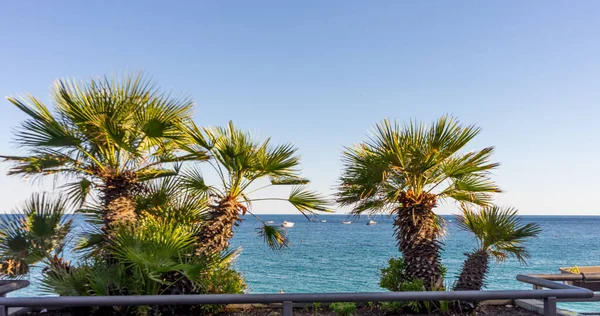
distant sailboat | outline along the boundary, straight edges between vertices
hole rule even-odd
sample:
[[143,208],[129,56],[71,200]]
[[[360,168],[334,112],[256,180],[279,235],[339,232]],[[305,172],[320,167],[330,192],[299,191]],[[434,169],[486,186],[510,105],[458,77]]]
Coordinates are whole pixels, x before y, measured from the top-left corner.
[[268,224],[274,224],[274,221],[270,220],[270,221],[265,222]]
[[352,224],[352,221],[342,220],[341,222],[342,224],[346,224],[347,225]]

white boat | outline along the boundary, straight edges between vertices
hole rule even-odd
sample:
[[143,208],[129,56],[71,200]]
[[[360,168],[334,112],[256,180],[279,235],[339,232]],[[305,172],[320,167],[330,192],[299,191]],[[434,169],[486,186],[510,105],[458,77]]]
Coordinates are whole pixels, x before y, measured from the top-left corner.
[[344,224],[349,225],[347,224],[352,224],[352,221],[342,220],[341,223]]
[[369,221],[367,224],[368,225],[375,225],[378,223],[376,221],[370,220]]
[[294,227],[294,223],[292,222],[285,221],[282,223],[282,227]]
[[326,223],[328,221],[326,220],[321,220],[321,223]]
[[270,220],[270,221],[265,222],[268,224],[274,224],[274,221]]

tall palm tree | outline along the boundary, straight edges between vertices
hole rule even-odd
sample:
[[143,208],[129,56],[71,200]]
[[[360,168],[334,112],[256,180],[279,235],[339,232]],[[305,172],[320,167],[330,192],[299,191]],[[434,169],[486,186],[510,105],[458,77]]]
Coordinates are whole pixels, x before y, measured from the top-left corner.
[[[183,173],[183,185],[185,189],[196,194],[203,194],[210,197],[210,201],[208,217],[200,233],[201,253],[219,252],[228,248],[230,239],[233,235],[233,229],[241,220],[241,216],[247,213],[254,215],[251,208],[252,202],[265,201],[288,201],[299,211],[306,216],[316,211],[328,212],[327,201],[317,193],[307,190],[304,185],[309,181],[299,177],[299,158],[294,147],[289,144],[271,146],[270,140],[259,141],[238,129],[230,122],[227,127],[207,128],[199,128],[193,124],[186,127],[187,140],[180,145],[188,154],[201,156],[205,154],[209,157],[208,163],[214,170],[220,181],[219,185],[208,185],[198,169],[193,169]],[[268,225],[261,220],[263,225],[259,232],[270,247],[277,249],[287,246],[286,236],[280,228]],[[272,186],[293,186],[288,197],[267,197],[255,198],[249,195]],[[256,184],[264,179],[270,183],[257,188]]]
[[[54,110],[50,109],[39,100],[30,95],[26,98],[7,98],[29,117],[14,134],[15,143],[28,154],[22,156],[0,156],[13,164],[8,175],[32,176],[59,175],[72,182],[65,185],[66,193],[81,206],[91,192],[100,198],[100,216],[104,224],[104,231],[109,234],[113,223],[126,223],[136,220],[134,196],[145,188],[141,182],[174,174],[173,170],[166,169],[164,164],[182,159],[174,154],[174,141],[182,135],[180,126],[189,120],[193,103],[190,99],[173,97],[160,91],[154,83],[139,72],[114,79],[93,79],[88,82],[77,82],[69,80],[59,80],[55,83],[51,93]],[[202,159],[202,153],[197,152],[194,159]]]
[[433,211],[439,200],[452,200],[486,206],[491,201],[492,193],[500,192],[499,188],[489,178],[490,171],[497,167],[499,163],[489,162],[493,151],[492,147],[466,153],[459,153],[481,130],[473,125],[464,127],[452,117],[445,116],[428,126],[413,121],[401,128],[398,123],[386,120],[376,126],[369,140],[360,144],[346,149],[343,155],[344,166],[336,201],[343,206],[350,206],[352,214],[359,216],[364,213],[387,213],[395,216],[395,231],[399,249],[402,253],[406,266],[406,278],[410,280],[421,279],[429,290],[440,281],[441,275],[440,251],[443,245],[439,238],[443,232],[443,221]]
[[2,217],[0,221],[0,273],[6,276],[16,278],[27,274],[31,266],[47,259],[50,264],[62,262],[59,256],[65,244],[67,235],[70,231],[72,220],[64,218],[67,201],[63,199],[52,200],[44,194],[35,194],[20,208],[13,213]]
[[541,231],[541,227],[534,223],[523,223],[517,215],[517,210],[513,208],[502,208],[494,206],[483,208],[478,212],[465,208],[457,219],[457,225],[462,229],[473,234],[478,243],[473,251],[467,254],[468,257],[463,264],[462,270],[454,287],[455,290],[482,290],[488,269],[489,258],[494,258],[498,262],[504,262],[509,256],[513,256],[524,264],[529,257],[529,253],[524,245],[526,239],[537,236]]

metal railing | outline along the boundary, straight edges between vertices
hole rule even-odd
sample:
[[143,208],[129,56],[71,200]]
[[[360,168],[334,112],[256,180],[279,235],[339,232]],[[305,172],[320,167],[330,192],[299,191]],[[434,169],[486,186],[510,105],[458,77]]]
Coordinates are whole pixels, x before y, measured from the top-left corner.
[[[600,274],[586,274],[583,273],[579,274],[543,274],[527,275],[536,279],[541,279],[551,281],[565,281],[570,282],[577,281],[585,283],[600,283]],[[589,298],[564,298],[557,300],[560,302],[591,302],[600,301],[600,294],[594,294],[594,296]],[[528,281],[531,279],[522,279],[519,275],[516,279],[522,282],[532,284],[534,290],[542,288],[544,287],[534,283]]]
[[579,298],[589,298],[594,295],[593,291],[577,287],[523,275],[518,275],[518,280],[551,289],[549,290],[516,290],[494,291],[454,291],[420,292],[385,292],[363,293],[313,293],[291,294],[223,294],[201,295],[159,295],[137,296],[99,296],[79,297],[75,296],[49,297],[0,298],[0,316],[7,316],[9,307],[41,307],[45,308],[60,307],[95,306],[177,305],[232,304],[263,304],[282,303],[283,316],[291,316],[293,312],[293,303],[334,302],[371,302],[394,301],[456,301],[460,300],[473,301],[478,301],[500,299],[544,299],[544,316],[556,316],[556,299]]
[[0,280],[0,297],[5,297],[7,293],[21,289],[26,287],[30,285],[30,282],[26,280]]

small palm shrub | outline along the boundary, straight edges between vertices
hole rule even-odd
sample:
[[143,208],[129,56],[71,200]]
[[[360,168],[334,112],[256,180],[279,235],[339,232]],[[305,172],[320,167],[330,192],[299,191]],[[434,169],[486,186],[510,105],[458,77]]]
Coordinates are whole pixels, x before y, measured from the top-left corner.
[[[194,255],[196,247],[195,228],[145,214],[135,224],[116,228],[112,239],[106,249],[112,260],[108,261],[97,258],[90,260],[78,266],[56,267],[45,270],[43,284],[46,291],[64,296],[79,295],[135,295],[243,293],[245,285],[240,275],[229,267],[230,262],[235,253],[225,253],[218,255],[203,257]],[[98,314],[142,314],[146,313],[175,314],[195,311],[201,314],[214,314],[220,307],[199,308],[192,306],[155,306],[150,308],[144,307],[122,307],[106,308],[95,310]]]
[[31,267],[44,261],[49,264],[59,264],[63,262],[58,258],[64,247],[66,238],[71,228],[72,220],[64,218],[66,202],[63,198],[52,200],[44,194],[35,194],[20,208],[12,214],[2,217],[0,221],[0,274],[9,278],[20,278],[29,273]]
[[343,316],[350,316],[355,314],[356,310],[356,304],[352,302],[335,302],[331,304],[330,305],[330,309],[334,311],[336,315]]

